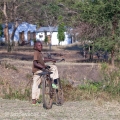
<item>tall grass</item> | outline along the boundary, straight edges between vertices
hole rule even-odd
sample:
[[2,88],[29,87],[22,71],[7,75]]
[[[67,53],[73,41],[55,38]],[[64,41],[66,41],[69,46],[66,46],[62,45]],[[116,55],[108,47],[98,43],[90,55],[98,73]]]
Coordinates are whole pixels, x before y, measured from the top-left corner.
[[11,69],[17,72],[18,72],[18,71],[17,67],[9,63],[5,62],[1,63],[1,65],[5,67],[7,69]]
[[31,88],[32,87],[28,86],[25,88],[20,88],[16,89],[12,87],[11,86],[8,82],[7,80],[0,76],[0,97],[4,98],[5,99],[15,99],[26,100],[30,100],[31,98]]
[[9,99],[15,99],[26,100],[30,100],[31,99],[30,96],[31,94],[30,89],[25,89],[24,93],[21,89],[17,90],[13,90],[12,88],[9,88],[10,93],[9,91],[9,93],[4,93],[4,97],[2,98]]
[[64,96],[66,101],[71,100],[81,100],[86,99],[88,100],[93,99],[97,99],[99,98],[105,100],[110,100],[115,99],[119,101],[120,101],[120,69],[118,68],[113,68],[109,65],[106,63],[102,63],[100,69],[103,77],[101,81],[96,82],[92,82],[89,80],[83,84],[81,84],[74,88],[71,84],[64,82],[63,82]]
[[102,84],[101,82],[91,82],[89,81],[84,84],[78,85],[77,87],[73,87],[72,85],[68,83],[66,84],[67,83],[62,84],[63,86],[64,93],[64,97],[65,101],[73,101],[88,100],[92,100],[100,98],[101,99],[105,100],[109,100],[110,98],[110,97],[107,93],[103,91]]
[[[86,100],[99,99],[99,98],[106,101],[114,99],[118,100],[120,103],[120,69],[118,68],[113,68],[106,63],[102,63],[100,69],[103,77],[101,81],[96,82],[92,82],[89,80],[88,80],[82,84],[80,84],[76,87],[73,87],[70,83],[65,80],[61,80],[62,84],[62,86],[64,93],[64,101],[75,101]],[[0,79],[0,86],[5,86],[7,87],[3,87],[2,91],[4,94],[4,98],[11,99],[29,100],[31,99],[31,90],[30,86],[23,91],[22,89],[17,90],[13,90],[8,84],[9,83],[5,83],[5,81]],[[27,78],[31,79],[31,75],[27,74],[26,77]],[[40,95],[40,99],[41,101],[41,97]]]
[[113,68],[106,63],[104,63],[104,65],[103,63],[101,67],[102,73],[104,76],[103,80],[104,86],[104,91],[108,92],[108,93],[114,97],[118,96],[119,98],[120,96],[120,68]]

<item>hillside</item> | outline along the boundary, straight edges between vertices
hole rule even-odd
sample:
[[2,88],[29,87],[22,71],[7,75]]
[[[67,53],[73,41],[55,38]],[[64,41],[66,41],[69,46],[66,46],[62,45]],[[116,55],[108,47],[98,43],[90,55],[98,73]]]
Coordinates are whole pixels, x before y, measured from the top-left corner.
[[[32,106],[31,103],[31,97],[30,95],[27,101],[23,101],[15,99],[16,100],[2,99],[2,98],[5,94],[6,93],[10,93],[11,91],[21,91],[22,94],[27,89],[31,90],[32,80],[32,75],[31,71],[32,63],[33,51],[32,47],[18,47],[20,48],[15,48],[13,52],[9,53],[5,52],[7,51],[1,48],[0,55],[0,108],[1,106],[0,113],[0,119],[11,120],[92,120],[119,120],[120,116],[120,105],[118,102],[114,101],[108,101],[108,99],[104,100],[99,98],[97,98],[93,100],[85,100],[75,101],[69,102],[71,101],[65,101],[63,106],[59,106],[53,105],[52,109],[48,110],[44,109],[41,102],[39,106]],[[79,52],[79,47],[75,46],[60,47],[56,48],[56,46],[54,46],[51,52],[52,56],[53,57],[59,59],[65,58],[65,61],[55,64],[58,66],[60,75],[62,79],[68,81],[74,85],[75,86],[82,83],[83,82],[89,78],[89,80],[97,81],[101,78],[99,70],[99,64],[97,63],[86,63],[76,62],[76,60],[81,60],[83,59]],[[45,55],[48,53],[48,49],[46,46],[43,51]],[[17,92],[14,94],[17,96]],[[105,97],[106,99],[106,96],[102,96]]]
[[[0,52],[0,78],[3,83],[5,83],[5,85],[0,85],[2,92],[4,88],[5,87],[12,87],[12,89],[23,89],[23,91],[24,91],[26,87],[30,87],[32,83],[32,70],[31,72],[32,67],[33,53],[33,48],[31,47],[24,47],[25,46],[21,47],[15,48],[13,49],[15,50],[10,53],[7,53],[6,50],[2,49]],[[76,62],[76,60],[82,60],[83,58],[79,52],[80,51],[78,46],[77,45],[71,46],[72,45],[65,47],[60,47],[53,46],[52,50],[49,52],[48,51],[48,47],[45,46],[43,50],[44,55],[46,56],[48,53],[51,53],[52,57],[56,59],[65,59],[65,61],[58,63],[55,64],[58,66],[59,73],[62,80],[66,80],[76,84],[79,84],[85,80],[90,80],[97,81],[101,79],[100,73],[99,70],[99,64],[97,63],[86,63]],[[52,63],[47,63],[50,64]]]

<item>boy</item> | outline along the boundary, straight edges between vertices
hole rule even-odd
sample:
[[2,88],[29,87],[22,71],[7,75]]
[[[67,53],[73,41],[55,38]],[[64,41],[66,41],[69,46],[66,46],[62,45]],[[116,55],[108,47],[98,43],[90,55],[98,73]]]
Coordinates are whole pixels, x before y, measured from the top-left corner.
[[[39,98],[40,94],[40,90],[39,86],[41,82],[41,77],[38,75],[36,74],[40,73],[45,70],[47,66],[46,67],[45,62],[50,62],[48,61],[55,62],[55,60],[53,59],[44,58],[41,51],[42,49],[42,43],[40,41],[36,41],[34,44],[34,56],[32,70],[33,74],[33,78],[32,93],[32,104],[36,104],[36,103]],[[50,71],[53,73],[49,76],[54,80],[55,80],[59,78],[58,71],[57,67],[54,65],[50,65]],[[56,89],[57,88],[56,84],[52,84],[52,87]]]

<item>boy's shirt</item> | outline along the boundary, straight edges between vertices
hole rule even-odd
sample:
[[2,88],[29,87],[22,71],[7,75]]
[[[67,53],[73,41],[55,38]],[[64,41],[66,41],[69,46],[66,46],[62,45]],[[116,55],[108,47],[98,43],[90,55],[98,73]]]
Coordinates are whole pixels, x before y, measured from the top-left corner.
[[[34,51],[34,55],[33,62],[34,60],[39,61],[37,62],[43,66],[45,66],[43,54],[37,50]],[[34,73],[38,71],[39,70],[41,70],[33,65],[35,64],[33,64],[32,69],[33,74]]]

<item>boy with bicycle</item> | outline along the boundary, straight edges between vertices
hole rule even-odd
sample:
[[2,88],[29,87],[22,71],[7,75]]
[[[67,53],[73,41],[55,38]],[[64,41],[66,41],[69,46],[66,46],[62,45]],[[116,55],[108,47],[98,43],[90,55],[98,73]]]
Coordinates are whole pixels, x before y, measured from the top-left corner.
[[[36,104],[38,99],[39,99],[40,93],[40,86],[39,88],[41,81],[41,77],[37,74],[40,73],[46,70],[46,68],[50,67],[49,68],[49,70],[53,73],[49,76],[54,80],[52,81],[56,81],[56,79],[59,79],[58,70],[56,66],[54,65],[46,66],[45,63],[50,61],[53,62],[57,62],[53,59],[48,58],[44,58],[42,52],[41,53],[42,49],[42,43],[40,41],[36,41],[34,44],[34,51],[33,66],[32,65],[33,78],[32,93],[32,103],[33,105]],[[53,83],[52,86],[52,87],[56,89],[59,87],[55,86],[57,85]]]

